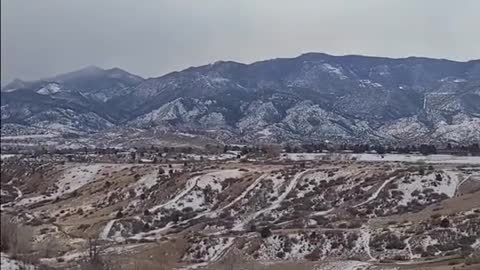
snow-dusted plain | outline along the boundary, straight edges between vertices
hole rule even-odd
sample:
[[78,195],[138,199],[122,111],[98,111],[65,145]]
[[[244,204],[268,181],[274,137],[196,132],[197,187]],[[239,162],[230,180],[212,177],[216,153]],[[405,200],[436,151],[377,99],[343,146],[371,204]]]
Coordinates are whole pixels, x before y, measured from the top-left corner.
[[438,163],[453,164],[480,164],[480,157],[476,156],[464,156],[442,155],[430,155],[426,156],[422,155],[406,154],[386,154],[382,155],[376,154],[368,154],[364,153],[360,154],[348,153],[289,153],[281,155],[283,159],[295,161],[304,160],[347,160],[370,161],[400,162],[419,163],[424,162],[434,164]]

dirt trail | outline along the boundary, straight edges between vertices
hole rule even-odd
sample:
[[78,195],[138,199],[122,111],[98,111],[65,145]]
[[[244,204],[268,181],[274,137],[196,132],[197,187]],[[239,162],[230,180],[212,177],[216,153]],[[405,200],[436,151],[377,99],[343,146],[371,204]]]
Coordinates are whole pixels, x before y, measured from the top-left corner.
[[380,193],[386,186],[387,185],[391,182],[397,178],[397,176],[387,179],[374,193],[373,193],[371,197],[370,197],[365,201],[354,206],[354,207],[358,207],[368,203],[376,199]]
[[161,208],[171,205],[175,203],[186,195],[196,186],[198,181],[203,175],[199,175],[189,180],[188,181],[185,186],[185,189],[174,197],[174,198],[170,200],[163,204],[155,206],[149,209],[150,212],[153,212],[158,209]]
[[254,213],[248,217],[242,222],[236,225],[232,230],[234,231],[238,231],[243,230],[244,226],[257,217],[264,213],[269,212],[275,209],[281,205],[281,204],[286,198],[291,191],[295,188],[297,184],[299,179],[309,172],[314,170],[313,169],[309,169],[299,173],[295,175],[295,177],[291,180],[289,184],[283,193],[268,207]]
[[230,207],[242,199],[256,187],[268,174],[264,174],[260,176],[246,189],[245,190],[245,191],[232,201],[228,204],[215,212],[220,212]]

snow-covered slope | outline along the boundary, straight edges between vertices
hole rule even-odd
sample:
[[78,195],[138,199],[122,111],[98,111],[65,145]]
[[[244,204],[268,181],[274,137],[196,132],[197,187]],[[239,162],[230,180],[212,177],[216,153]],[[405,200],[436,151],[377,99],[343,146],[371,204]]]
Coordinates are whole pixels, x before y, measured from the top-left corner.
[[[479,60],[460,62],[422,58],[395,59],[376,57],[352,56],[334,56],[316,53],[308,53],[292,59],[276,59],[258,62],[247,65],[233,62],[222,62],[196,67],[146,80],[116,68],[107,70],[91,67],[36,82],[13,81],[2,92],[2,126],[14,124],[36,127],[43,126],[50,128],[64,125],[70,118],[69,132],[83,129],[97,131],[114,126],[121,127],[126,126],[145,129],[158,128],[171,131],[214,130],[209,135],[230,142],[283,142],[287,141],[390,142],[414,143],[431,142],[453,142],[466,143],[479,141],[480,101]],[[45,120],[30,118],[32,113],[43,112],[51,113],[67,109],[73,112],[65,115],[61,122],[57,116]],[[93,124],[88,122],[91,117],[78,117],[92,113],[100,118]]]

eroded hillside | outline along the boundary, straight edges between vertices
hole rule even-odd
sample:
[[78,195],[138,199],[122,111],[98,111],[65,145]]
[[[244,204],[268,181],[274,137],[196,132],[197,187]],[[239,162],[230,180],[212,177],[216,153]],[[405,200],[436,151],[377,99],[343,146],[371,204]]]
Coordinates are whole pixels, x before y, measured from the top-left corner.
[[[167,269],[187,267],[207,267],[211,269],[221,269],[234,264],[252,267],[247,269],[275,269],[293,262],[306,269],[405,269],[414,269],[423,262],[446,260],[445,265],[452,262],[459,263],[480,249],[480,168],[476,165],[387,162],[306,160],[280,160],[273,162],[208,161],[176,164],[38,163],[34,161],[9,159],[2,163],[2,213],[33,230],[32,252],[38,257],[38,262],[60,269],[73,268],[88,257],[89,239],[97,239],[103,256],[118,263],[118,269],[136,269],[133,265],[120,263],[127,258],[141,269],[154,269],[152,265],[162,265]],[[56,243],[47,249],[49,242]]]

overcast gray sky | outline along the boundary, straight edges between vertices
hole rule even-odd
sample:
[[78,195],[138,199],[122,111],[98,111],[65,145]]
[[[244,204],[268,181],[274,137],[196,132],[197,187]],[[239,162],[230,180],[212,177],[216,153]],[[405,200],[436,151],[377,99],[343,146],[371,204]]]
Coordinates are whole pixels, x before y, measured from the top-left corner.
[[480,0],[316,0],[173,0],[169,1],[153,0],[1,0],[1,77],[3,85],[14,77],[31,80],[73,70],[89,65],[96,65],[107,68],[116,66],[146,77],[158,76],[176,70],[221,60],[233,60],[247,63],[268,58],[291,57],[307,52],[322,52],[334,54],[359,54],[398,57],[413,55],[464,60],[480,58],[480,19],[477,13],[480,9]]

